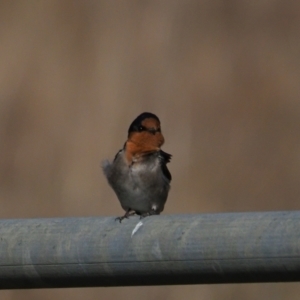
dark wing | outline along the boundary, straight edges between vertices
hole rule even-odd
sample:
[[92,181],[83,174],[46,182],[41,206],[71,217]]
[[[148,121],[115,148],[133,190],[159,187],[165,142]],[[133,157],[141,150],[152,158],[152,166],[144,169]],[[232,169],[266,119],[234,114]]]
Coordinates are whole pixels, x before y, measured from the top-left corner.
[[166,164],[170,162],[172,155],[165,152],[161,150],[159,152],[159,157],[161,162],[161,166],[163,173],[168,180],[171,181],[172,179],[172,177],[170,171],[168,169]]
[[124,150],[126,146],[126,141],[122,149],[119,150],[115,156],[113,161],[114,163],[116,159],[120,153]]
[[116,159],[120,153],[120,151],[121,153],[123,149],[122,149],[118,151],[114,158],[113,162],[115,162]]

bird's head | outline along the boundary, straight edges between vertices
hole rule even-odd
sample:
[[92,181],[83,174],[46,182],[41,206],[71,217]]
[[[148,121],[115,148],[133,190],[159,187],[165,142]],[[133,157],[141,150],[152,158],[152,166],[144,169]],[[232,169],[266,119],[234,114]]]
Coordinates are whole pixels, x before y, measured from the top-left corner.
[[141,154],[141,155],[153,152],[158,151],[164,142],[164,138],[161,131],[160,122],[159,118],[154,114],[148,112],[144,112],[137,117],[131,124],[128,131],[128,139],[126,143],[126,150],[130,152],[134,155]]

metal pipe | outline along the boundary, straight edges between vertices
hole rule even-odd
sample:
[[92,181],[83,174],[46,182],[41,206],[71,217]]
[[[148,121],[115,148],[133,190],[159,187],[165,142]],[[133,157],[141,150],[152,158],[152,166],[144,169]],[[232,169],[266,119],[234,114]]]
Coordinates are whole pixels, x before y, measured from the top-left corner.
[[300,281],[300,211],[290,212],[270,212],[182,215],[168,215],[152,216],[141,220],[137,217],[133,217],[120,223],[109,217],[0,220],[0,289],[112,286],[166,285],[183,284],[267,282]]

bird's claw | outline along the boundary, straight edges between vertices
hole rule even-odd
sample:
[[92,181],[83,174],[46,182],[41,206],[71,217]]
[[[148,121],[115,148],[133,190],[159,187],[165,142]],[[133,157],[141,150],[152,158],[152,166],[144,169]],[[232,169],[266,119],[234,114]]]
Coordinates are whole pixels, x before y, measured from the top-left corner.
[[115,221],[117,221],[117,220],[121,223],[123,219],[128,218],[127,216],[122,216],[115,218]]
[[115,221],[116,221],[118,220],[121,224],[122,220],[127,219],[131,216],[136,214],[136,212],[131,210],[128,211],[122,216],[116,218]]

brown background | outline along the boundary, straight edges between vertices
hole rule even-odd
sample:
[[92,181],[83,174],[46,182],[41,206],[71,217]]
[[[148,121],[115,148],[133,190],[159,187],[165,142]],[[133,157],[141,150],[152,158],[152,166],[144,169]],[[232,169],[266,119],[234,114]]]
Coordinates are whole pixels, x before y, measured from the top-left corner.
[[[166,142],[162,149],[173,154],[170,170],[173,176],[172,187],[164,214],[214,212],[300,209],[299,197],[300,193],[300,99],[300,2],[279,0],[269,1],[254,0],[250,1],[219,0],[207,1],[33,1],[3,1],[0,7],[0,218],[85,216],[116,216],[122,213],[116,197],[107,184],[99,166],[102,159],[112,158],[125,141],[129,123],[142,111],[154,112],[160,117]],[[0,291],[0,300],[71,299],[225,299],[299,299],[300,284],[262,284],[109,288]]]

